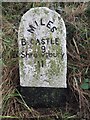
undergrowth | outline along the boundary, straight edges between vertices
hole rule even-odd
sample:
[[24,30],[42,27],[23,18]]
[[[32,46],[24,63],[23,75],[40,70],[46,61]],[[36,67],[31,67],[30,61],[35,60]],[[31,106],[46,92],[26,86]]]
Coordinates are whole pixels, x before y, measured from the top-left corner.
[[[2,58],[3,67],[2,76],[3,74],[2,83],[3,103],[2,112],[2,116],[0,116],[0,118],[12,119],[13,118],[19,119],[24,118],[32,118],[52,120],[58,119],[70,120],[68,119],[77,120],[79,117],[81,120],[85,117],[85,120],[89,120],[90,118],[90,90],[89,92],[90,86],[90,9],[89,2],[87,3],[15,3],[11,2],[13,3],[2,3],[2,47],[2,53],[3,51]],[[18,56],[18,52],[17,37],[19,24],[22,16],[26,11],[33,7],[38,7],[44,6],[48,7],[52,10],[54,8],[57,12],[61,14],[65,22],[67,30],[67,43],[68,65],[68,72],[67,79],[68,87],[71,95],[67,95],[68,98],[66,102],[66,106],[65,111],[63,111],[59,108],[51,108],[35,109],[31,107],[29,108],[23,99],[21,95],[17,89],[19,85],[19,75]]]

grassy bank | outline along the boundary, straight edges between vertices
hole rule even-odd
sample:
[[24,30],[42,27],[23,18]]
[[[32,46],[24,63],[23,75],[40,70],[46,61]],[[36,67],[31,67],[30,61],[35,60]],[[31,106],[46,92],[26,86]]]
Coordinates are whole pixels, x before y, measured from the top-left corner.
[[[2,32],[3,30],[2,37],[2,49],[3,55],[2,53],[3,63],[3,70],[2,72],[3,76],[2,81],[3,103],[2,114],[4,119],[11,119],[15,118],[16,119],[23,118],[23,119],[27,118],[54,120],[61,120],[59,119],[70,120],[68,119],[76,120],[81,118],[81,120],[84,118],[88,120],[90,119],[90,4],[89,2],[87,3],[2,3]],[[66,107],[65,107],[64,111],[59,108],[41,108],[35,109],[31,107],[29,108],[23,99],[17,88],[19,84],[19,76],[18,55],[18,46],[17,41],[18,29],[21,18],[24,13],[28,10],[33,7],[38,7],[45,6],[51,8],[49,9],[54,9],[59,13],[61,14],[65,22],[66,27],[67,31],[67,43],[68,65],[68,70],[67,79],[68,87],[70,94],[71,95],[67,95]]]

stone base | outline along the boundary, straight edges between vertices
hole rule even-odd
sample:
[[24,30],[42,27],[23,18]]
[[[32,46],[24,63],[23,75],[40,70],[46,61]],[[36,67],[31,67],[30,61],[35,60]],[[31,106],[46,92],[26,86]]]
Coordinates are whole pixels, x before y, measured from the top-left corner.
[[43,87],[45,88],[41,87],[42,88],[36,87],[20,87],[20,90],[21,94],[23,97],[28,106],[37,108],[50,107],[65,107],[66,105],[66,96],[68,93],[66,92],[68,92],[66,88],[51,88]]

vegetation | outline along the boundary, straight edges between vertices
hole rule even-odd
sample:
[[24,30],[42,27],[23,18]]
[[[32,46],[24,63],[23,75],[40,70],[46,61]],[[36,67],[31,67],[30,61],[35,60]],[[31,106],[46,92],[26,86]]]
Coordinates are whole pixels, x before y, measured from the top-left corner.
[[[18,120],[19,119],[32,118],[39,120],[43,119],[52,120],[61,120],[59,119],[68,120],[74,120],[81,119],[89,120],[90,118],[90,2],[86,3],[33,3],[23,3],[18,2],[14,3],[10,3],[2,3],[2,32],[3,30],[2,37],[2,59],[3,61],[0,61],[0,63],[2,62],[3,68],[2,75],[3,73],[2,84],[3,100],[2,115],[0,118],[12,119],[14,118]],[[31,107],[29,108],[25,102],[22,96],[17,89],[19,84],[19,75],[18,56],[18,52],[17,37],[19,24],[22,16],[26,11],[33,7],[38,7],[36,6],[42,7],[40,6],[45,6],[50,8],[50,10],[54,8],[57,12],[61,14],[65,22],[67,30],[67,43],[68,65],[68,71],[67,78],[68,88],[70,92],[70,95],[67,95],[66,107],[63,111],[59,108],[41,108],[35,109]]]

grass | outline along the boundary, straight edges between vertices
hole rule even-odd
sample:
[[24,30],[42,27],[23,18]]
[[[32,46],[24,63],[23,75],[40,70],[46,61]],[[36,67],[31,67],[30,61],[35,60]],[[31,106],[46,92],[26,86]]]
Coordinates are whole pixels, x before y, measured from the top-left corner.
[[[5,118],[9,119],[16,118],[30,118],[45,119],[50,120],[61,119],[68,120],[70,119],[85,118],[89,120],[90,116],[90,91],[89,89],[85,90],[80,87],[87,78],[90,82],[90,22],[89,24],[90,16],[90,2],[87,3],[61,3],[63,4],[57,3],[7,3],[3,3],[2,6],[2,32],[3,30],[2,39],[2,45],[3,45],[2,49],[3,53],[2,57],[3,61],[3,69],[2,73],[3,75],[2,82],[3,102],[2,116],[0,116],[0,118]],[[30,107],[26,104],[21,95],[17,90],[17,88],[19,84],[19,77],[18,56],[18,52],[17,37],[18,29],[21,17],[26,11],[33,7],[37,7],[38,6],[46,6],[52,8],[59,9],[59,6],[63,7],[62,8],[60,12],[65,22],[67,30],[67,44],[68,64],[68,74],[67,79],[68,83],[68,87],[70,91],[70,95],[67,96],[68,98],[66,106],[65,111],[64,111],[59,108],[55,108],[39,109],[41,108],[35,109]]]

